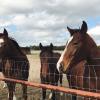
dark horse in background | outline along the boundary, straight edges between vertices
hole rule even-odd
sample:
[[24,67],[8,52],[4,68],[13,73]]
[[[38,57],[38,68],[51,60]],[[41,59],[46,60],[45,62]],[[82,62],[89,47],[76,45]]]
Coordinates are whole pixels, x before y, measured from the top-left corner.
[[[26,56],[21,50],[17,42],[13,39],[9,37],[8,36],[8,32],[6,30],[5,28],[3,33],[0,33],[0,72],[2,72],[4,76],[4,77],[9,78],[18,79],[27,81],[28,80],[29,72],[29,62]],[[13,100],[14,93],[15,91],[15,87],[16,83],[15,82],[11,82],[5,81],[7,84],[9,95],[8,95],[9,100]],[[22,83],[23,95],[24,100],[27,100],[27,86],[23,84]]]
[[[93,39],[91,38],[89,34],[87,34],[87,25],[85,21],[83,21],[83,23],[81,27],[81,29],[70,29],[68,26],[67,28],[71,36],[71,37],[67,43],[67,44],[57,64],[57,68],[58,70],[67,74],[67,76],[69,83],[69,87],[75,89],[82,89],[87,91],[96,92],[100,93],[100,50],[97,46]],[[73,100],[76,100],[76,96],[74,94],[72,97]],[[87,99],[89,98],[85,98],[83,99]]]
[[[39,46],[41,50],[40,54],[40,58],[41,66],[40,73],[41,83],[46,84],[54,85],[57,86],[59,81],[60,81],[60,85],[62,85],[62,74],[59,73],[56,67],[57,62],[60,57],[60,53],[57,53],[53,52],[53,46],[51,42],[50,46],[42,46],[41,42]],[[42,96],[43,100],[45,100],[46,96],[46,89],[42,89]],[[54,100],[55,100],[55,91],[52,91],[52,95],[51,99]]]

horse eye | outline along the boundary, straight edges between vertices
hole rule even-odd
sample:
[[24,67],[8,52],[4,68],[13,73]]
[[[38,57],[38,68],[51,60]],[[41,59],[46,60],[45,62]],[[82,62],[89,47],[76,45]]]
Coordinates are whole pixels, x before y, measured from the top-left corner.
[[72,44],[76,45],[79,44],[77,43],[79,42],[76,42]]

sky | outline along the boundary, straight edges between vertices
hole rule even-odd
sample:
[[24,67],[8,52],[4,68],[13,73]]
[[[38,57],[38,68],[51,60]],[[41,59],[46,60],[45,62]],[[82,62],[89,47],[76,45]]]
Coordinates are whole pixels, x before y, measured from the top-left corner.
[[100,45],[100,0],[0,0],[0,32],[2,33],[4,28],[6,28],[8,32],[10,37],[12,37],[18,42],[20,46],[24,46],[39,45],[40,41],[43,45],[48,45],[52,42],[55,45],[65,45],[67,41],[70,36],[68,31],[67,30],[67,26],[69,26],[71,28],[80,28],[83,20],[87,22],[88,28],[88,32],[93,38],[96,41],[97,45]]

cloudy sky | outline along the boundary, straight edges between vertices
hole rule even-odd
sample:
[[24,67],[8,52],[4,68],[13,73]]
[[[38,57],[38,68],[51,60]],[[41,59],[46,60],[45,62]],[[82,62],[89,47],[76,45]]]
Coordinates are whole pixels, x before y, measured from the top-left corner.
[[0,0],[0,32],[2,32],[5,27],[8,31],[10,36],[16,39],[21,46],[24,46],[37,45],[41,42],[42,43],[45,45],[47,45],[52,42],[55,45],[64,45],[68,39],[69,38],[69,34],[66,28],[68,26],[72,28],[77,28],[81,26],[83,20],[85,20],[87,22],[88,26],[88,30],[89,34],[93,37],[98,45],[100,44],[100,0]]

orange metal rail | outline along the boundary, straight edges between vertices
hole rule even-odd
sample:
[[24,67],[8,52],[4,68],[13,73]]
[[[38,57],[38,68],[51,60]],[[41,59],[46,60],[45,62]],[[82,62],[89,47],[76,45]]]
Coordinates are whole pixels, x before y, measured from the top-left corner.
[[39,88],[44,88],[48,89],[62,92],[70,94],[79,95],[79,96],[88,97],[96,99],[100,99],[100,93],[96,93],[90,92],[79,90],[71,89],[62,87],[49,85],[44,84],[36,83],[25,81],[13,79],[8,78],[4,78],[0,77],[0,80],[5,81],[15,82],[21,84],[27,84],[25,85]]

